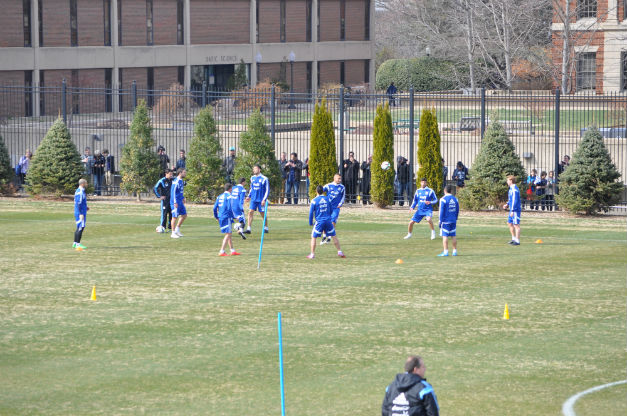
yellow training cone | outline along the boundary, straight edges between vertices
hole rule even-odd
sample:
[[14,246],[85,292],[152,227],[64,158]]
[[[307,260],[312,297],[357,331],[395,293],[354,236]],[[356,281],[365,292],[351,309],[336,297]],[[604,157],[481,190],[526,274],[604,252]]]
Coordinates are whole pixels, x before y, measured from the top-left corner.
[[539,239],[534,243],[539,244],[543,244],[543,240],[541,239]]
[[506,302],[503,314],[503,319],[505,320],[509,320],[510,318],[508,306],[508,305]]
[[96,286],[94,285],[92,289],[91,298],[92,301],[96,301],[97,300],[96,295]]
[[398,259],[394,262],[397,264],[403,264],[403,260],[399,258],[400,259]]

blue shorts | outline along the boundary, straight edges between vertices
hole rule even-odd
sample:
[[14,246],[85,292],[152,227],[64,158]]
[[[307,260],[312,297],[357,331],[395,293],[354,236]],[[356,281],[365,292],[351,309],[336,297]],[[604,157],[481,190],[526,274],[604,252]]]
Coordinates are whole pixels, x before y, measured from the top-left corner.
[[231,224],[232,222],[230,218],[228,219],[219,219],[219,224],[221,233],[226,234],[231,233]]
[[521,212],[519,211],[515,211],[512,216],[508,215],[508,221],[507,219],[508,224],[519,225],[520,223]]
[[337,207],[332,209],[331,218],[331,222],[335,224],[337,221],[339,217],[340,211],[340,207]]
[[186,209],[183,203],[182,202],[180,203],[176,203],[178,204],[178,208],[175,208],[174,205],[171,205],[172,215],[173,218],[177,218],[180,215],[185,215],[187,214]]
[[444,237],[455,237],[456,235],[456,223],[446,223],[441,225],[441,236]]
[[336,234],[334,227],[331,221],[326,221],[320,223],[316,222],[313,227],[312,233],[312,237],[316,238],[321,236],[323,232],[329,237],[335,236]]
[[82,221],[81,221],[79,216],[77,215],[75,215],[75,219],[77,230],[84,229],[86,225],[86,215],[84,216]]
[[420,211],[416,211],[413,216],[411,220],[412,221],[416,223],[422,222],[421,221],[422,219],[426,217],[428,221],[432,217],[432,213],[426,214],[422,214],[418,212]]
[[257,211],[264,214],[265,206],[261,201],[252,201],[251,199],[250,204],[250,210],[255,211]]

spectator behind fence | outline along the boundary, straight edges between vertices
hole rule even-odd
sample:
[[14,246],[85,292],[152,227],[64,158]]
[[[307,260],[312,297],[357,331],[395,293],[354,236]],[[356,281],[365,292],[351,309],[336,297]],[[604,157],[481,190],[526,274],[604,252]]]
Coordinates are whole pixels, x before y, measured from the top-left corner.
[[439,407],[433,387],[425,379],[426,366],[423,359],[419,356],[409,356],[406,361],[404,368],[405,372],[397,374],[394,380],[386,389],[382,407],[382,416],[410,415],[431,416],[439,416]]
[[405,197],[404,196],[406,193],[408,204],[411,197],[410,194],[410,188],[409,186],[412,179],[411,168],[408,163],[407,159],[401,156],[398,156],[397,174],[399,185],[398,200],[400,206],[403,206]]
[[235,167],[236,159],[236,151],[234,146],[229,147],[229,155],[224,159],[223,164],[223,168],[225,172],[225,180],[229,183],[233,183],[233,175]]
[[114,156],[110,155],[108,149],[104,149],[102,153],[105,160],[104,174],[105,184],[105,188],[108,194],[112,194],[112,189],[114,185],[115,177],[115,165]]
[[286,172],[286,186],[285,190],[286,204],[291,204],[291,195],[293,191],[293,198],[294,204],[298,204],[298,198],[299,188],[302,172],[302,168],[303,164],[302,161],[298,160],[297,153],[291,153],[291,159],[285,164],[284,169]]
[[[532,209],[533,209],[533,201],[536,188],[537,170],[532,168],[531,174],[527,176],[526,185],[527,184],[525,205]],[[525,206],[522,207],[525,208]]]
[[554,175],[554,171],[549,171],[547,179],[547,185],[545,199],[545,205],[549,211],[553,211],[553,209],[555,204],[554,195],[557,194],[557,186]]
[[281,171],[282,177],[282,181],[281,190],[279,198],[279,203],[282,204],[285,202],[286,180],[287,176],[287,172],[285,169],[285,167],[288,161],[287,160],[287,156],[286,152],[281,152],[280,158],[279,160],[279,164]]
[[105,158],[102,154],[100,150],[97,150],[94,158],[94,162],[92,170],[94,181],[94,195],[101,196],[102,194],[102,187],[104,175],[105,163],[106,163]]
[[94,162],[94,158],[91,152],[90,147],[85,147],[84,152],[81,158],[84,168],[84,172],[86,176],[87,182],[87,186],[92,183],[92,173]]
[[388,97],[389,105],[392,106],[396,106],[395,100],[395,96],[397,93],[397,89],[393,82],[391,82],[391,83],[388,88],[387,87],[386,93]]
[[445,164],[445,160],[443,158],[441,159],[442,163],[443,181],[443,189],[445,189],[447,184],[448,178],[448,168]]
[[570,165],[570,156],[568,155],[564,155],[563,158],[558,167],[558,173],[560,174],[564,172],[566,168]]
[[457,161],[457,166],[454,172],[453,173],[452,179],[456,181],[456,185],[458,188],[462,188],[465,186],[465,182],[468,178],[468,170],[461,161]]
[[180,168],[186,169],[186,153],[184,149],[180,149],[180,157],[176,164],[176,168],[177,170]]
[[25,183],[25,179],[29,168],[30,162],[32,158],[32,152],[28,149],[26,149],[25,154],[21,156],[15,170],[19,182],[18,185],[21,189]]
[[346,194],[347,200],[351,203],[355,203],[356,198],[357,186],[357,182],[359,177],[359,173],[360,167],[359,163],[354,157],[354,152],[350,150],[349,154],[349,158],[343,161],[343,179],[346,190]]
[[310,180],[309,177],[309,166],[308,164],[309,160],[308,158],[304,161],[303,166],[304,171],[305,169],[306,183],[306,193],[305,191],[307,202],[309,203],[310,200],[309,195]]
[[371,181],[371,171],[372,155],[368,155],[367,161],[362,162],[361,167],[362,173],[361,190],[362,196],[362,200],[364,205],[370,203]]
[[161,145],[159,145],[157,149],[158,154],[160,163],[160,177],[164,177],[165,175],[166,170],[170,168],[170,159],[168,155],[166,153],[166,149]]
[[536,211],[540,206],[542,210],[545,210],[545,198],[547,183],[548,183],[547,179],[547,172],[542,171],[540,177],[535,179],[535,183],[536,191],[535,189],[536,200],[532,202],[533,205]]

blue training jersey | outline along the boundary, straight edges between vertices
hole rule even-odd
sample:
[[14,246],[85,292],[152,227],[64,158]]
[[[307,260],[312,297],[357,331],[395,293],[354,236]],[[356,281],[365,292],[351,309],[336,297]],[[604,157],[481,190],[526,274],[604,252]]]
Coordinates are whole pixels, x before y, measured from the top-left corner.
[[246,197],[246,192],[245,188],[241,185],[237,185],[232,187],[231,194],[231,202],[233,213],[236,215],[240,215],[243,213],[245,197]]
[[214,216],[216,219],[225,220],[233,218],[233,213],[231,205],[231,193],[225,192],[219,196],[216,200],[213,210]]
[[459,210],[459,203],[456,197],[449,194],[440,199],[439,216],[439,224],[445,224],[456,223],[458,218]]
[[82,187],[78,187],[75,192],[74,201],[74,210],[75,216],[86,215],[87,211],[87,200],[86,191]]
[[310,206],[309,221],[309,225],[313,225],[314,217],[317,223],[331,221],[331,210],[332,206],[327,196],[319,195],[314,198],[311,202]]
[[184,196],[184,188],[185,184],[184,180],[178,178],[178,177],[173,180],[171,187],[171,194],[170,201],[172,206],[175,203],[180,204],[183,202]]
[[510,186],[508,193],[508,204],[510,213],[515,212],[521,212],[521,207],[520,192],[517,186],[514,184]]
[[164,196],[166,201],[169,201],[171,196],[171,190],[172,180],[164,177],[157,182],[158,183],[154,186],[153,191],[157,198]]
[[[414,209],[417,205],[419,215],[427,215],[433,213],[433,204],[437,203],[437,198],[433,190],[427,187],[423,188],[420,188],[416,190],[412,204],[410,209]],[[426,200],[430,202],[430,204],[425,204]]]
[[345,188],[343,184],[336,184],[333,182],[324,186],[324,191],[325,191],[333,209],[341,207],[343,205],[345,197]]
[[269,192],[269,183],[267,178],[262,174],[251,176],[250,183],[250,190],[248,196],[250,200],[256,202],[260,202],[264,201],[268,198]]

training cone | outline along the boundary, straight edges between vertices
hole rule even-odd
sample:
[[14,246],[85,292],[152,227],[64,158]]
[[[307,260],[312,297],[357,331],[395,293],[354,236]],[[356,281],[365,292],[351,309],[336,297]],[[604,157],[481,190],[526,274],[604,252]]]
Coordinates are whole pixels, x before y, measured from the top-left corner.
[[509,320],[510,318],[508,305],[506,302],[503,314],[503,319],[505,320]]
[[91,298],[92,301],[96,301],[97,300],[96,293],[96,286],[94,285],[92,289]]
[[534,242],[537,244],[543,244],[543,240],[541,239],[539,239]]
[[403,260],[399,258],[400,259],[398,259],[394,262],[397,264],[403,264]]

